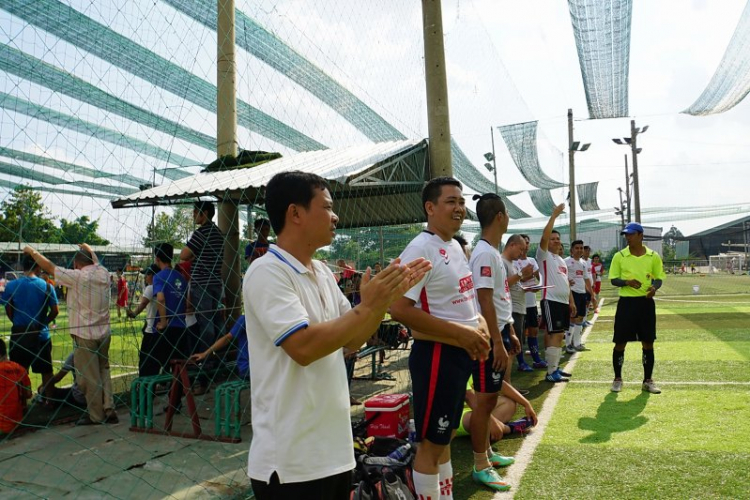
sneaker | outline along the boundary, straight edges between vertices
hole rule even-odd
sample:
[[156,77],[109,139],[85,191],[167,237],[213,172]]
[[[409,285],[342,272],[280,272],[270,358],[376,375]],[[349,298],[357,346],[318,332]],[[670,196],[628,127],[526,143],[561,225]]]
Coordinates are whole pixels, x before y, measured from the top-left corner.
[[577,352],[573,345],[566,345],[564,349],[568,354],[572,354]]
[[590,351],[586,348],[585,344],[582,344],[578,346],[574,346],[575,351],[580,352]]
[[556,383],[563,382],[567,382],[570,380],[566,378],[564,378],[560,375],[559,371],[555,371],[555,372],[546,375],[545,380],[549,382]]
[[498,454],[494,449],[492,455],[488,459],[490,463],[494,467],[506,467],[512,465],[516,460],[512,457],[508,457]]
[[502,479],[494,468],[490,467],[477,472],[473,467],[472,474],[472,479],[476,482],[497,491],[507,491],[510,489],[510,485],[502,480]]
[[526,418],[522,418],[508,423],[507,424],[511,429],[511,433],[524,434],[528,433],[533,425],[533,423],[530,419]]
[[545,369],[547,368],[547,364],[546,361],[541,361],[537,362],[534,362],[532,365],[534,369]]
[[593,324],[590,321],[586,320],[584,320],[582,324],[585,327],[591,326]]
[[649,380],[644,381],[642,385],[642,390],[653,394],[659,394],[661,393],[661,389],[657,386],[653,380],[649,379]]
[[572,377],[572,374],[561,370],[561,369],[558,368],[556,371],[561,377]]
[[611,388],[611,392],[621,392],[623,384],[623,383],[622,379],[615,379],[612,384]]
[[517,370],[517,371],[522,372],[532,372],[533,370],[528,364],[524,362],[525,363],[519,363]]

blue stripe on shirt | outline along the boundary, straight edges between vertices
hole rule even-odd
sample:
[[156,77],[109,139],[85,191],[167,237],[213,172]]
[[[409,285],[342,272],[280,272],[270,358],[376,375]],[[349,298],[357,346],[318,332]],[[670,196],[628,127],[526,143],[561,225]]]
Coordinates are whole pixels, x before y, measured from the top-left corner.
[[285,340],[290,336],[301,329],[308,327],[309,323],[307,321],[303,321],[295,325],[278,337],[274,344],[278,346]]

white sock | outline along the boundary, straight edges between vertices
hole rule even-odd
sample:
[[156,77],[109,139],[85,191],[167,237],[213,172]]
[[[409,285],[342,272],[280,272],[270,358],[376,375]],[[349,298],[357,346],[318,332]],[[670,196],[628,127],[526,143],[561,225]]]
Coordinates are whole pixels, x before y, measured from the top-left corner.
[[413,479],[416,492],[420,500],[439,500],[440,496],[439,475],[423,474],[413,470]]
[[572,325],[569,329],[564,332],[564,345],[568,346],[571,345],[571,342],[573,326]]
[[452,490],[453,486],[453,475],[452,462],[450,461],[444,464],[439,464],[439,483],[440,493],[439,500],[453,500]]
[[577,347],[577,346],[581,346],[582,328],[583,330],[582,324],[575,324],[573,330],[573,345]]
[[561,348],[550,346],[546,347],[546,353],[545,358],[548,365],[547,370],[548,374],[552,374],[557,368],[559,361],[561,353]]

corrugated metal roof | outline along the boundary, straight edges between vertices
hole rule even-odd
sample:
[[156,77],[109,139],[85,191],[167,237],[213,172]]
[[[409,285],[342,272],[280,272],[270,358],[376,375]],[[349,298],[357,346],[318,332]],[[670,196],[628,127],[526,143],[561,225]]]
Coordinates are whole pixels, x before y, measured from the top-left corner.
[[404,140],[300,153],[278,159],[250,168],[198,174],[120,198],[112,202],[113,208],[121,208],[176,203],[189,199],[210,196],[220,199],[232,199],[241,204],[263,205],[264,201],[264,187],[276,173],[298,170],[319,175],[329,181],[340,219],[339,227],[353,227],[420,222],[424,220],[421,201],[421,191],[425,182],[430,179],[429,172],[426,140]]
[[[41,243],[25,242],[21,243],[15,242],[0,242],[0,253],[17,253],[22,250],[25,246],[29,245],[43,254],[64,253],[71,253],[79,250],[79,245],[74,244]],[[100,255],[109,254],[114,254],[147,255],[151,253],[152,249],[139,246],[96,245],[91,245],[94,252]]]

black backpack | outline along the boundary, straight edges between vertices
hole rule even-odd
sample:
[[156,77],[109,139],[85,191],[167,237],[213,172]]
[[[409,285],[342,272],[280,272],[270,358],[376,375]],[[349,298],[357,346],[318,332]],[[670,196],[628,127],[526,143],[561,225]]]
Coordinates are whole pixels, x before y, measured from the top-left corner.
[[386,457],[390,453],[407,442],[401,439],[376,437],[375,441],[371,444],[367,453],[355,452],[357,464],[354,473],[354,489],[351,495],[351,500],[415,500],[416,498],[411,465],[415,455],[414,448],[410,449],[406,456],[399,460]]

